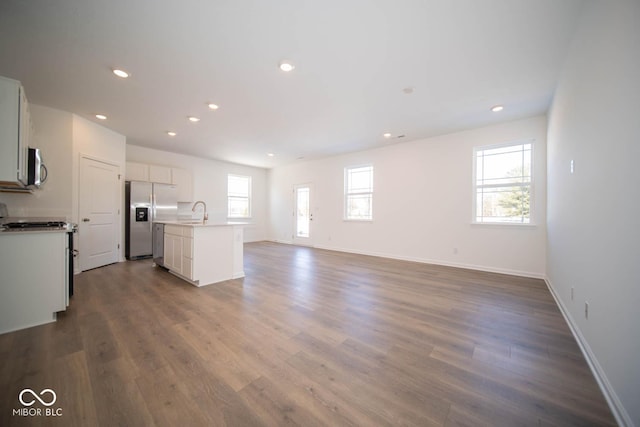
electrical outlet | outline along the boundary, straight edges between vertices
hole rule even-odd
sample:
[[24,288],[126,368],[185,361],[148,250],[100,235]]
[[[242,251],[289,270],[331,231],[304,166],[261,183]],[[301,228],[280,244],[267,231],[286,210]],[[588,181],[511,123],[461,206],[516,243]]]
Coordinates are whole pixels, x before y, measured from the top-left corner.
[[574,299],[574,287],[571,287],[571,301],[575,300]]
[[585,319],[588,319],[589,311],[589,303],[585,301]]

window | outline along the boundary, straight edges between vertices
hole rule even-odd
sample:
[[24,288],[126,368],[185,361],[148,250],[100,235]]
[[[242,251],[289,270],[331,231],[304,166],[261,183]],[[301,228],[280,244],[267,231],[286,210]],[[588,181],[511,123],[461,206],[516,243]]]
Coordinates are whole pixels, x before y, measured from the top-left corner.
[[251,215],[251,177],[247,176],[243,176],[228,174],[228,218],[249,218]]
[[532,142],[519,142],[474,148],[475,174],[474,190],[475,195],[474,212],[474,223],[513,223],[526,224],[530,223],[532,183]]
[[345,219],[350,220],[372,220],[373,175],[373,166],[369,166],[349,167],[345,168]]

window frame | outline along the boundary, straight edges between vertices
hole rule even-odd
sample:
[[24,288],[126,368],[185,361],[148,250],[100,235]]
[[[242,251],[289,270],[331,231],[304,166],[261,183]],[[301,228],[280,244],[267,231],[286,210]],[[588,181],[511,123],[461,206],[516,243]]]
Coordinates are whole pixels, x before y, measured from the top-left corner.
[[[250,219],[252,216],[252,176],[248,175],[243,175],[228,173],[227,176],[227,218],[232,219]],[[246,197],[240,196],[232,196],[229,191],[229,181],[231,177],[238,178],[247,179],[248,193]],[[248,211],[247,215],[232,215],[230,211],[231,205],[230,200],[235,199],[247,200]]]
[[[515,140],[499,143],[473,147],[472,166],[472,219],[471,223],[474,225],[482,225],[527,227],[536,225],[535,220],[535,175],[534,171],[535,159],[535,139],[523,139],[521,140]],[[478,206],[478,187],[491,188],[499,188],[501,185],[491,184],[478,186],[477,165],[478,153],[484,151],[519,146],[530,145],[530,162],[529,166],[530,170],[528,186],[529,190],[529,209],[528,222],[504,221],[491,221],[493,220],[478,221],[478,216],[477,212]],[[503,186],[508,188],[508,185]]]
[[[344,171],[344,182],[343,213],[343,221],[369,222],[373,222],[373,206],[374,184],[374,164],[362,164],[360,165],[345,166]],[[370,214],[368,218],[354,217],[349,217],[348,209],[350,196],[364,196],[369,196]],[[366,191],[350,191],[349,186],[350,183],[349,178],[350,171],[358,169],[363,169],[366,168],[370,169],[370,188]]]

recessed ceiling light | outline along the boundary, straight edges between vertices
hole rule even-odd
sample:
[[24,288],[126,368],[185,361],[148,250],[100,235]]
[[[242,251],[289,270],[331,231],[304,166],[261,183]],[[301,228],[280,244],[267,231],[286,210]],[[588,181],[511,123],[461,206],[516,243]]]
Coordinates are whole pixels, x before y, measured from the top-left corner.
[[189,116],[188,119],[190,121],[196,123],[194,122],[198,122],[201,120],[198,118],[193,116]]
[[130,75],[129,73],[123,70],[119,69],[112,69],[113,73],[117,76],[124,79],[129,77]]
[[386,138],[389,138],[393,135],[390,133],[385,133],[382,135]]
[[267,153],[267,156],[270,157],[274,157],[274,153]]
[[209,103],[208,106],[208,108],[212,110],[216,110],[220,108],[219,107],[218,105],[213,103]]
[[100,120],[106,120],[107,118],[108,117],[102,114],[96,114],[95,117]]
[[279,65],[279,67],[282,71],[287,72],[293,71],[292,70],[296,67],[288,61],[282,61]]
[[176,136],[177,134],[176,132],[172,131],[167,131],[167,135],[171,136],[172,137]]
[[505,108],[501,105],[495,105],[497,106],[493,106],[491,109],[492,112],[499,112],[503,110]]

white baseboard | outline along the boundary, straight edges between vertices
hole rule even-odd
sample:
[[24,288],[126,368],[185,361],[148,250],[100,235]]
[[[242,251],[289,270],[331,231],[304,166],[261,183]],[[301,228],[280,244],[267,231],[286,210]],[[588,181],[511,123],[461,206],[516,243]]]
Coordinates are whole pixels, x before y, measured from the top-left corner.
[[611,385],[605,373],[573,318],[571,314],[557,294],[549,278],[545,276],[544,280],[581,350],[617,422],[620,426],[627,427],[633,427],[634,424]]
[[425,258],[400,256],[392,254],[368,251],[358,251],[349,249],[318,245],[317,244],[316,248],[341,252],[352,253],[369,256],[373,256],[391,259],[444,266],[481,271],[533,278],[544,279],[544,274],[539,273],[516,270],[502,268],[482,266],[478,265],[452,262]]
[[[446,261],[423,258],[398,256],[393,254],[383,253],[368,251],[360,251],[349,249],[330,246],[319,245],[315,245],[311,247],[320,249],[341,252],[350,253],[368,256],[372,256],[420,263],[437,265],[495,273],[511,275],[531,278],[544,279],[546,275],[539,273],[492,267],[461,263],[454,263]],[[290,240],[269,239],[270,242],[294,245],[295,243]]]
[[294,243],[290,240],[284,240],[272,239],[268,239],[267,241],[275,243],[289,244],[293,244]]

